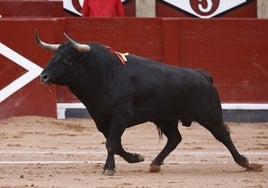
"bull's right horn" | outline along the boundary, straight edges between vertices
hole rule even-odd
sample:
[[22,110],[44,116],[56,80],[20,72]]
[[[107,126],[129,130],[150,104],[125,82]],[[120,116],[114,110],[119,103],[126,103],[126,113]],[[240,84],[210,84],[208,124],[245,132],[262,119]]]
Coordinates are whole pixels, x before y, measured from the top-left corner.
[[43,48],[54,51],[56,51],[60,45],[61,44],[49,44],[42,41],[40,39],[38,35],[37,30],[35,30],[34,33],[34,37],[38,45],[42,47]]
[[81,44],[77,42],[72,39],[65,33],[64,32],[65,37],[70,41],[73,46],[74,47],[80,52],[89,52],[90,50],[90,46],[86,44]]

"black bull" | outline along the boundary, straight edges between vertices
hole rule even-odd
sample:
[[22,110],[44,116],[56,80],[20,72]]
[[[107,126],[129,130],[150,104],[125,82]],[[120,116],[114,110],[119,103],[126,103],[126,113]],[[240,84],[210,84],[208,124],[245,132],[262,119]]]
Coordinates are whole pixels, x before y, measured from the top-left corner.
[[228,149],[232,155],[236,163],[250,170],[251,166],[246,158],[238,152],[231,139],[229,129],[223,122],[221,105],[218,93],[213,85],[211,76],[204,71],[171,66],[138,56],[132,55],[126,55],[126,63],[119,54],[102,45],[95,43],[82,44],[74,41],[65,34],[68,41],[62,44],[49,44],[41,41],[35,31],[35,38],[38,44],[45,48],[56,51],[50,61],[41,74],[41,81],[46,84],[51,84],[66,85],[78,98],[86,107],[89,113],[93,119],[98,129],[106,137],[107,159],[104,168],[104,174],[109,175],[113,175],[115,171],[115,163],[114,154],[119,155],[130,163],[134,163],[144,161],[144,158],[139,154],[126,152],[121,144],[121,137],[125,129],[132,126],[149,121],[154,123],[157,127],[160,133],[167,137],[167,143],[163,149],[152,162],[150,166],[150,171],[158,171],[164,160],[176,147],[180,142],[182,138],[178,129],[178,122],[181,121],[184,126],[190,126],[192,121],[196,121],[210,131],[216,139],[224,144]]

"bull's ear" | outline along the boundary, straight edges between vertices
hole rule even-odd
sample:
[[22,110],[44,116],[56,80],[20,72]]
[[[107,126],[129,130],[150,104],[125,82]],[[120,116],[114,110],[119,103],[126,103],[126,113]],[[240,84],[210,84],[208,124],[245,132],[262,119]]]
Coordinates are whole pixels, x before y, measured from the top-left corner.
[[76,42],[72,39],[65,33],[64,34],[65,36],[70,42],[73,46],[74,47],[80,52],[89,52],[90,50],[90,46],[86,44],[81,44],[77,42]]
[[34,37],[37,44],[43,48],[54,51],[56,51],[60,45],[61,44],[49,44],[42,41],[40,39],[38,35],[37,29],[35,29],[34,33]]

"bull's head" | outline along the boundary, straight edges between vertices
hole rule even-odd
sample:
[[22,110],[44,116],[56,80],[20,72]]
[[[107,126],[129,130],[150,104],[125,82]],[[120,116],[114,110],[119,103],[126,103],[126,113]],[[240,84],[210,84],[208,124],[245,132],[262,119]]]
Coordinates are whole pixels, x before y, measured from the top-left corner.
[[[81,44],[73,40],[65,33],[64,32],[65,37],[69,40],[65,43],[61,44],[49,44],[42,41],[40,39],[38,36],[36,29],[34,35],[36,41],[38,45],[46,49],[50,50],[55,51],[55,53],[46,67],[45,67],[40,76],[40,79],[42,83],[48,84],[52,83],[62,85],[66,85],[70,80],[74,73],[73,74],[74,65],[78,70],[79,68],[79,64],[81,64],[80,60],[84,58],[81,58],[88,52],[90,51],[90,46],[86,44]],[[79,70],[74,72],[79,73]]]

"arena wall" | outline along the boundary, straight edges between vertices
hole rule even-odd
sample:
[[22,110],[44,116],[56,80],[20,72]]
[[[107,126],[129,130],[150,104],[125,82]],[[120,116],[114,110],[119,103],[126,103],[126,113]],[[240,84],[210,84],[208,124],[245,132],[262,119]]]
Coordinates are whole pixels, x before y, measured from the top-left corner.
[[[82,42],[91,41],[97,41],[109,46],[118,51],[127,52],[151,58],[155,60],[178,66],[206,69],[213,77],[215,85],[219,91],[223,103],[223,107],[226,111],[224,119],[240,121],[268,121],[268,83],[268,52],[268,20],[247,18],[223,19],[142,18],[90,18],[63,17],[57,12],[50,14],[41,11],[39,15],[15,16],[7,13],[0,20],[0,118],[25,115],[37,115],[64,118],[68,114],[80,114],[87,116],[83,106],[65,87],[57,86],[47,86],[40,84],[38,76],[53,53],[40,48],[36,44],[33,37],[34,30],[37,29],[42,40],[52,43],[61,43],[66,40],[63,36],[64,31],[72,37]],[[238,110],[243,110],[242,116],[236,115]],[[58,7],[57,2],[53,6]],[[256,111],[260,112],[257,116]]]

